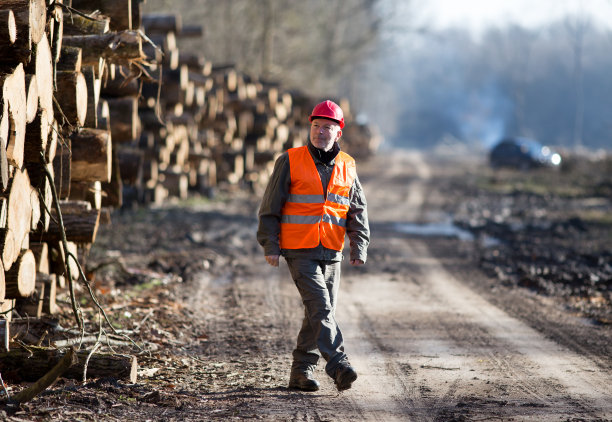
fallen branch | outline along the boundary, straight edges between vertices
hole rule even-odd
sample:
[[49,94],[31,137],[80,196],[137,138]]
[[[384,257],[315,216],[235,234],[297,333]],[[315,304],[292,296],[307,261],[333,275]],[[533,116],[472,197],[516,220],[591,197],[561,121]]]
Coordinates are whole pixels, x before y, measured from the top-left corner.
[[10,401],[14,403],[21,403],[28,402],[48,387],[73,365],[77,363],[78,359],[75,349],[71,348],[64,356],[52,369],[32,385],[14,396]]

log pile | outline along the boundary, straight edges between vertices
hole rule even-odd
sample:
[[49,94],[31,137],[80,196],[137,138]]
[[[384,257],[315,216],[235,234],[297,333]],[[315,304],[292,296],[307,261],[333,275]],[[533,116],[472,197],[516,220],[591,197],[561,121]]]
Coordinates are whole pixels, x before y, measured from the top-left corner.
[[[112,78],[119,67],[143,60],[142,37],[133,24],[139,5],[136,1],[71,1],[49,0],[3,0],[0,5],[0,323],[2,336],[0,349],[8,350],[13,337],[10,330],[11,318],[36,317],[57,312],[56,292],[80,275],[76,262],[84,255],[94,241],[101,219],[109,212],[103,206],[117,207],[121,202],[111,200],[121,197],[114,151],[114,127],[127,132],[120,117],[114,125],[111,120],[114,116],[102,92],[104,81]],[[137,120],[137,105],[132,107]],[[71,262],[69,274],[65,261]]]
[[[179,51],[177,39],[202,36],[202,28],[183,26],[179,15],[141,15],[139,0],[3,0],[0,4],[0,317],[3,336],[0,347],[8,350],[11,316],[36,317],[57,312],[56,293],[80,275],[75,260],[86,256],[102,221],[108,221],[109,210],[129,203],[159,204],[170,197],[185,198],[190,191],[209,194],[219,187],[256,187],[265,185],[276,157],[288,148],[305,144],[308,134],[308,115],[317,100],[283,89],[277,84],[254,79],[231,64],[214,64],[198,54]],[[345,130],[349,153],[371,151],[374,137],[361,127],[348,125]],[[345,101],[346,120],[353,121]],[[68,257],[61,242],[66,235]],[[60,208],[64,230],[58,225]],[[354,152],[349,139],[357,140]],[[64,263],[73,261],[69,271]]]

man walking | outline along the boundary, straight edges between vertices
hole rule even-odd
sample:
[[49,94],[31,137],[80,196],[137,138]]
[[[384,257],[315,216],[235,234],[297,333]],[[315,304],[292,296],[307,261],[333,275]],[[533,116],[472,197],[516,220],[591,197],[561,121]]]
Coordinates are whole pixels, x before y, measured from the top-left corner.
[[278,266],[280,255],[284,256],[305,308],[305,314],[294,351],[289,387],[306,391],[317,391],[320,383],[313,378],[313,371],[322,355],[326,362],[325,371],[334,381],[338,390],[347,390],[358,377],[345,352],[342,335],[335,318],[345,234],[350,238],[350,265],[363,265],[366,261],[369,232],[365,196],[357,176],[354,158],[340,150],[339,142],[344,124],[343,112],[337,104],[328,100],[315,106],[309,118],[311,125],[308,145],[290,149],[278,158],[263,198],[259,213],[258,241],[263,246],[266,261],[273,266]]

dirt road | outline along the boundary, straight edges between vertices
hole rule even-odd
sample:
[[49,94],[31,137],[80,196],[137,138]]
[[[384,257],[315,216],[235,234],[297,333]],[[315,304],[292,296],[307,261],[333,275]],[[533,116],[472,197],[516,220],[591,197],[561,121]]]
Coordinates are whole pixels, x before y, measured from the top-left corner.
[[[257,199],[222,201],[115,215],[114,224],[100,233],[98,260],[106,254],[121,255],[126,267],[167,275],[166,281],[147,290],[138,287],[131,318],[137,322],[149,311],[151,316],[137,326],[148,353],[140,354],[140,380],[135,386],[121,383],[89,385],[63,398],[61,410],[42,412],[40,402],[32,406],[30,414],[61,419],[69,408],[85,420],[101,419],[168,420],[231,420],[250,419],[306,421],[443,421],[500,420],[567,421],[612,419],[610,360],[603,347],[582,338],[610,338],[610,327],[590,327],[578,318],[563,313],[556,304],[529,293],[500,289],[454,251],[460,249],[462,241],[444,236],[416,236],[403,229],[411,223],[445,219],[438,205],[445,202],[430,179],[441,169],[430,166],[418,153],[393,153],[358,167],[368,198],[372,237],[368,264],[362,268],[344,267],[337,317],[344,334],[347,353],[360,376],[351,389],[339,394],[320,364],[316,374],[323,387],[317,393],[303,393],[286,389],[292,350],[302,316],[301,302],[284,263],[278,269],[267,265],[255,240]],[[42,399],[50,409],[55,403],[52,395]],[[89,413],[82,411],[84,403],[94,410]],[[178,274],[184,282],[171,281]]]

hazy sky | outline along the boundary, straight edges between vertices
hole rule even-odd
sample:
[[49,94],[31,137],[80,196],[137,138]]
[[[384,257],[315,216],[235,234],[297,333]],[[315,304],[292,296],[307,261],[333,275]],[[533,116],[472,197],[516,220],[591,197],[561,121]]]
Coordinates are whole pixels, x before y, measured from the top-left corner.
[[416,0],[420,10],[421,18],[428,22],[435,28],[443,28],[451,26],[469,27],[477,33],[489,26],[497,26],[512,22],[527,27],[534,27],[560,18],[570,14],[578,14],[582,13],[592,17],[594,22],[612,27],[612,0]]

